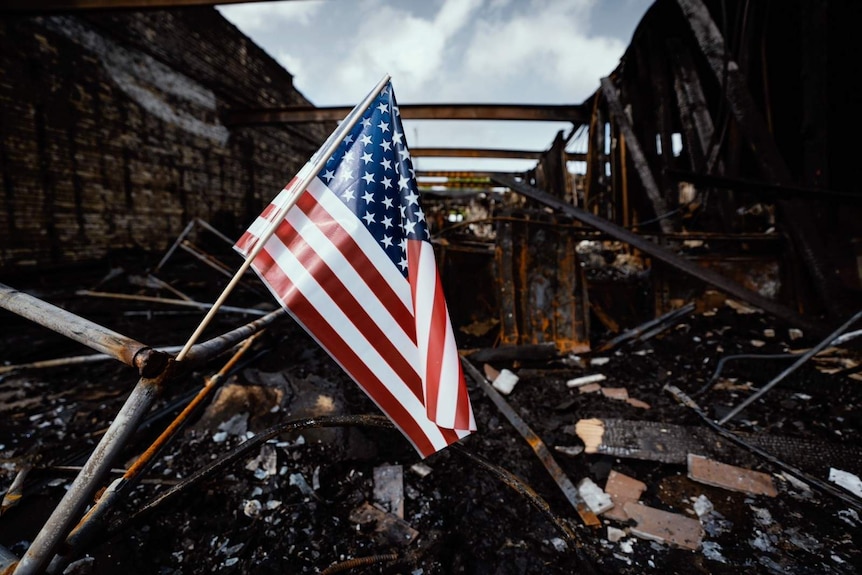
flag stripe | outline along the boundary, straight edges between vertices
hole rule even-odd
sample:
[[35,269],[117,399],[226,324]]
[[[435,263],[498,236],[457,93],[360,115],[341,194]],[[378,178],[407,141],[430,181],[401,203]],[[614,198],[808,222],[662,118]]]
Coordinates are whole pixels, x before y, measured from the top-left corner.
[[288,309],[295,318],[333,357],[345,371],[408,437],[419,452],[426,456],[459,438],[452,430],[442,429],[429,420],[414,416],[424,414],[422,404],[404,384],[398,385],[390,375],[385,384],[381,377],[381,362],[369,360],[368,354],[357,353],[356,340],[361,339],[361,334],[353,334],[341,324],[337,330],[331,323],[331,318],[336,315],[331,306],[321,302],[325,297],[323,290],[313,290],[307,294],[303,288],[293,283],[269,253],[271,249],[279,256],[278,249],[286,249],[275,236],[267,244],[265,249],[258,255],[253,265],[265,278],[275,293],[280,293]]
[[464,405],[460,391],[463,376],[457,358],[457,351],[439,276],[437,272],[432,245],[423,241],[409,241],[408,245],[409,279],[413,288],[418,347],[423,358],[426,401],[429,417],[441,425],[448,427],[459,427],[456,423],[469,420],[469,401]]
[[[369,311],[359,302],[352,292],[327,262],[335,248],[323,234],[297,210],[291,210],[288,219],[279,228],[276,235],[282,240],[288,239],[286,246],[292,254],[293,258],[274,258],[283,271],[291,270],[293,261],[300,263],[316,282],[328,295],[341,312],[360,332],[420,400],[423,396],[420,376],[413,365],[415,358],[415,343],[403,334],[396,323],[386,315],[386,308],[371,293],[363,299],[367,307],[380,308],[384,315],[377,317],[377,322],[369,315]],[[350,267],[338,269],[345,276]],[[379,323],[389,324],[387,330],[381,329]],[[297,234],[304,241],[298,241]],[[405,353],[409,353],[411,357],[405,357]],[[400,346],[392,340],[393,336]]]
[[[377,298],[385,302],[388,310],[403,331],[408,335],[415,345],[413,315],[410,309],[409,286],[401,274],[395,269],[386,270],[393,267],[388,257],[381,251],[374,238],[368,238],[364,241],[366,245],[361,247],[356,237],[367,235],[367,230],[361,226],[356,226],[348,232],[343,230],[343,223],[355,221],[355,215],[338,213],[344,210],[344,206],[324,184],[317,180],[299,200],[298,207],[304,211],[309,218],[328,231],[331,225],[337,225],[342,231],[336,232],[338,241],[334,242],[352,269],[354,269]],[[395,290],[400,286],[402,290]]]

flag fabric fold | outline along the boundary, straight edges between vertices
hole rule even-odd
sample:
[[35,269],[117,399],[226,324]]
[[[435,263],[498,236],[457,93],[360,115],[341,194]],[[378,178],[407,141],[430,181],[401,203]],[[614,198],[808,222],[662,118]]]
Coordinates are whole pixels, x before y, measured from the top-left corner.
[[442,288],[391,83],[387,83],[368,107],[350,113],[362,115],[303,191],[297,189],[300,176],[314,169],[311,160],[257,218],[233,247],[247,258],[279,212],[296,194],[300,194],[251,264],[278,301],[330,355],[396,425],[424,458],[453,443],[476,429]]

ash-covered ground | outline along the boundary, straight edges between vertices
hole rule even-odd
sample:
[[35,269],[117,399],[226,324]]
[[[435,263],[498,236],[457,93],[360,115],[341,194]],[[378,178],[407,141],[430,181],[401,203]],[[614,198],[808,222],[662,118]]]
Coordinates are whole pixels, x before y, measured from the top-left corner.
[[[322,572],[435,574],[442,573],[744,573],[851,574],[862,569],[862,517],[852,506],[815,488],[804,486],[759,457],[742,452],[724,462],[770,474],[778,494],[774,497],[735,492],[689,480],[685,465],[580,452],[581,442],[572,429],[580,419],[599,418],[694,426],[710,434],[700,417],[662,390],[667,383],[694,395],[710,380],[721,357],[737,354],[780,354],[807,348],[819,342],[812,334],[797,335],[773,318],[724,306],[690,314],[662,334],[609,352],[492,364],[520,376],[507,401],[546,444],[574,484],[587,477],[603,487],[612,469],[647,484],[641,503],[698,520],[705,535],[696,551],[634,536],[628,524],[604,519],[600,528],[586,527],[527,443],[475,383],[468,381],[479,431],[461,442],[464,449],[512,472],[547,502],[551,513],[574,530],[575,542],[522,495],[459,450],[449,449],[422,461],[398,431],[366,427],[311,429],[278,435],[134,521],[126,521],[147,503],[278,422],[324,415],[380,413],[309,337],[288,318],[269,329],[243,357],[218,391],[179,433],[111,517],[112,528],[100,534],[73,568],[79,573],[315,573]],[[112,362],[13,371],[0,378],[0,487],[5,491],[23,466],[31,467],[21,500],[0,517],[0,545],[21,556],[136,382],[135,370]],[[829,444],[827,465],[814,454],[806,472],[828,482],[829,466],[859,474],[858,434],[862,426],[862,383],[847,372],[862,356],[852,342],[818,355],[727,425],[733,430]],[[150,345],[181,345],[203,315],[162,305],[74,296],[75,289],[153,293],[128,284],[129,268],[107,280],[103,269],[7,283]],[[789,365],[785,360],[742,359],[727,363],[715,384],[696,398],[712,417],[725,413]],[[6,365],[87,353],[87,348],[3,311],[0,358]],[[228,357],[223,356],[173,381],[114,467],[128,466]],[[403,521],[362,519],[363,505],[375,502],[375,470],[399,465],[403,475]],[[569,387],[567,381],[587,374],[604,374],[601,386],[621,388],[648,407]],[[175,284],[202,301],[211,301],[220,282],[190,276]],[[224,313],[207,334],[216,335],[254,318]],[[237,305],[270,304],[269,298],[245,289],[230,302]],[[490,345],[494,341],[459,335],[465,349]]]

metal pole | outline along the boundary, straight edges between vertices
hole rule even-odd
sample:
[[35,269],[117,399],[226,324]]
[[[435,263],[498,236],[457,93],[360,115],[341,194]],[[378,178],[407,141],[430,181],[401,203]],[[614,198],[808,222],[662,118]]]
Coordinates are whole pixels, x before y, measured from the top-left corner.
[[746,407],[763,395],[788,375],[797,369],[812,357],[831,344],[839,336],[862,316],[862,311],[859,311],[837,329],[825,339],[805,353],[799,359],[756,392],[741,403],[718,422],[719,425],[723,425],[728,421],[732,419]]
[[34,575],[42,572],[87,504],[92,498],[101,480],[110,469],[114,460],[153,403],[169,370],[164,370],[159,376],[153,379],[141,378],[86,463],[46,522],[13,572],[13,575]]
[[141,368],[135,360],[137,353],[150,348],[146,345],[39,299],[19,291],[4,284],[0,284],[0,307],[8,310],[100,352],[104,353],[130,366]]

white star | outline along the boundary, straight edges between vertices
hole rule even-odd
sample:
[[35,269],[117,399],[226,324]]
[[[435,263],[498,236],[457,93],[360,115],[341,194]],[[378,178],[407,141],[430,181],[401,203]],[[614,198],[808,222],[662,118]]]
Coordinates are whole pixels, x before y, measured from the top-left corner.
[[402,205],[399,206],[401,216],[401,220],[406,219],[406,207]]
[[369,145],[372,144],[372,139],[370,135],[369,134],[365,134],[360,138],[360,142],[365,145]]
[[418,206],[418,200],[419,196],[413,191],[411,190],[409,194],[405,197],[408,201],[408,206],[413,204],[417,204]]
[[367,152],[362,155],[361,159],[367,164],[367,163],[372,161],[372,154]]
[[393,110],[395,114],[400,116],[400,109],[398,106],[394,106],[393,109]]
[[354,195],[354,191],[352,188],[348,188],[342,195],[341,197],[347,202],[351,201],[355,197]]
[[402,174],[399,178],[399,187],[402,189],[409,189],[410,180],[411,179],[403,175]]
[[351,179],[351,177],[350,170],[340,170],[338,174],[338,179],[341,181],[347,181]]
[[382,225],[386,228],[384,229],[388,229],[393,226],[392,222],[392,218],[388,216],[385,216],[382,221]]
[[370,225],[375,222],[374,216],[370,211],[366,211],[365,217],[364,215],[363,218],[366,221],[366,225]]
[[391,170],[392,168],[392,164],[390,159],[384,157],[380,164],[384,169],[385,170]]
[[324,173],[323,177],[326,179],[327,183],[330,183],[332,179],[333,179],[335,175],[333,170],[328,170]]
[[395,143],[399,144],[403,144],[402,143],[403,134],[400,132],[395,132],[393,135],[392,139]]
[[421,221],[425,221],[425,215],[423,211],[420,206],[415,212],[418,220]]
[[384,140],[380,142],[380,146],[385,150],[383,151],[389,151],[391,148],[391,142],[389,141]]
[[351,148],[344,154],[343,159],[346,162],[353,162],[355,158],[356,152],[353,148]]
[[392,237],[388,235],[387,235],[383,237],[382,243],[383,243],[386,248],[391,247],[393,243]]
[[389,123],[381,121],[377,127],[384,132],[384,133],[389,131]]
[[387,113],[388,111],[388,107],[386,103],[385,102],[381,102],[378,106],[378,110],[382,113]]
[[374,200],[374,195],[370,191],[366,191],[363,195],[362,197],[364,201],[368,204],[372,203]]
[[371,119],[367,117],[363,117],[361,121],[362,124],[364,128],[368,128],[369,127],[371,123]]
[[[392,182],[390,178],[386,177],[384,177],[382,181],[383,186],[384,184],[385,189],[391,189],[392,185]],[[391,206],[392,205],[388,206],[391,207]]]
[[410,157],[409,151],[405,148],[402,149],[398,151],[398,152],[401,157],[400,161],[404,161]]
[[410,235],[408,234],[414,233],[414,229],[416,225],[416,222],[408,220],[404,224],[405,235]]
[[399,243],[401,250],[406,253],[407,245],[407,239],[406,237],[402,237]]
[[406,270],[408,266],[407,260],[406,257],[404,257],[402,256],[401,260],[398,265],[403,269],[401,270]]
[[365,172],[365,175],[361,178],[366,181],[367,184],[371,184],[374,183],[374,178],[373,174],[369,172]]
[[344,138],[343,142],[348,145],[353,142],[353,136],[352,134],[349,134]]
[[[391,209],[393,206],[393,201],[391,197],[388,196],[384,198],[383,202],[384,206],[388,209]],[[384,178],[384,182],[386,182],[387,178]]]

